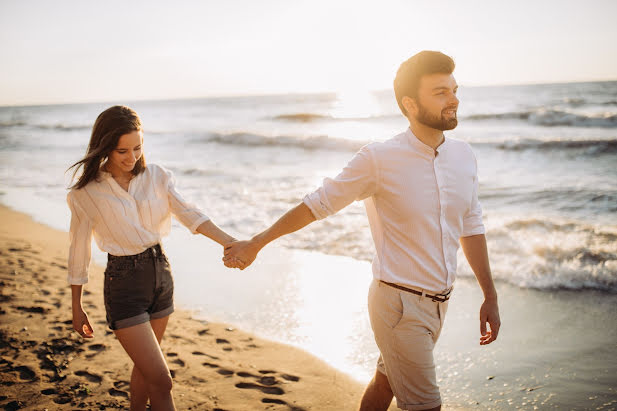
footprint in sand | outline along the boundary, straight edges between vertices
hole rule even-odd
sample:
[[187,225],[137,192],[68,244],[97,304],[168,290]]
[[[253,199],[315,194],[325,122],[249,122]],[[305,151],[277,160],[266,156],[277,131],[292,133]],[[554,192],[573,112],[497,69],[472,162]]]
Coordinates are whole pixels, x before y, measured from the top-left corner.
[[198,335],[202,336],[207,334],[209,333],[209,329],[204,329],[199,331],[198,330]]
[[257,380],[261,384],[266,386],[270,386],[278,384],[279,382],[274,376],[262,375],[264,376],[259,376],[246,372],[238,372],[237,375],[244,378],[253,378]]
[[90,373],[84,370],[80,370],[75,372],[75,375],[82,377],[93,383],[101,383],[103,379],[103,377],[99,375]]
[[23,380],[24,381],[33,381],[38,380],[37,373],[30,368],[26,366],[18,366],[16,367],[11,367],[13,371],[17,371],[19,374],[19,379]]
[[178,358],[170,362],[173,364],[179,365],[179,366],[183,367],[185,366],[185,362],[182,359]]
[[283,400],[277,399],[267,398],[263,398],[262,401],[262,403],[279,404],[283,405],[287,405],[287,402]]
[[49,310],[43,307],[37,306],[34,307],[16,306],[11,307],[14,308],[18,310],[31,313],[46,314]]
[[270,404],[276,404],[285,405],[289,406],[291,411],[305,411],[305,409],[300,407],[294,406],[287,403],[286,401],[274,398],[263,398],[261,403]]
[[275,377],[269,376],[264,376],[259,379],[259,381],[260,383],[267,386],[271,386],[277,384],[278,382],[278,381]]
[[[228,340],[220,338],[217,338],[216,341],[217,344],[230,344],[230,342]],[[227,351],[232,351],[232,348],[227,346],[222,348],[224,349],[222,350]]]
[[258,379],[261,377],[247,372],[238,372],[237,375],[244,378],[249,378],[247,377]]
[[113,384],[116,389],[121,390],[125,389],[129,389],[130,385],[130,382],[122,380],[118,381],[117,381]]
[[114,388],[110,388],[108,391],[108,392],[111,396],[118,397],[123,397],[127,399],[129,398],[129,396],[128,392]]
[[206,356],[212,359],[217,360],[220,358],[216,356],[215,356],[205,353],[198,351],[192,352],[193,355],[202,356]]
[[226,369],[220,369],[216,371],[218,373],[225,376],[232,376],[234,373],[234,371]]
[[92,344],[88,346],[88,349],[92,351],[99,352],[103,351],[107,348],[106,345],[98,343],[96,344]]
[[44,395],[48,395],[57,394],[57,393],[56,389],[52,388],[48,388],[41,391],[42,394]]
[[255,389],[260,391],[265,394],[276,395],[282,395],[286,392],[279,387],[264,386],[252,383],[239,383],[234,386],[241,389]]
[[286,374],[282,374],[281,377],[287,381],[298,382],[300,379],[301,378],[293,375]]
[[65,394],[53,399],[53,402],[59,404],[66,404],[70,402],[71,402],[71,397]]
[[61,264],[54,262],[52,262],[51,265],[55,266],[64,270],[67,270],[68,268],[65,264]]
[[219,365],[211,363],[206,362],[205,361],[202,365],[206,367],[213,368],[219,368]]

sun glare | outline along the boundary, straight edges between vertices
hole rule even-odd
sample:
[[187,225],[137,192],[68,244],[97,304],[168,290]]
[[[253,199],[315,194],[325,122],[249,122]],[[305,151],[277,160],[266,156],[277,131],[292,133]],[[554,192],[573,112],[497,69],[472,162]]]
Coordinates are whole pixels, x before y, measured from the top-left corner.
[[360,119],[369,118],[381,114],[379,105],[376,98],[373,93],[367,90],[349,90],[351,89],[337,92],[337,98],[330,112],[330,115],[335,118],[348,119]]

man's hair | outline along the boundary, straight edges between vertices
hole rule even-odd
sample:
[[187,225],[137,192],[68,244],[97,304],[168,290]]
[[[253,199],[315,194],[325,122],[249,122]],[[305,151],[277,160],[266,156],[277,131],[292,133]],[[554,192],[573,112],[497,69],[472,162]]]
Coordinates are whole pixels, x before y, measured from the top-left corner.
[[420,81],[423,76],[437,73],[444,74],[451,74],[454,70],[455,64],[452,58],[438,51],[429,51],[425,50],[416,54],[401,64],[394,80],[394,90],[397,102],[403,114],[407,117],[407,112],[402,103],[403,97],[417,98],[419,85]]

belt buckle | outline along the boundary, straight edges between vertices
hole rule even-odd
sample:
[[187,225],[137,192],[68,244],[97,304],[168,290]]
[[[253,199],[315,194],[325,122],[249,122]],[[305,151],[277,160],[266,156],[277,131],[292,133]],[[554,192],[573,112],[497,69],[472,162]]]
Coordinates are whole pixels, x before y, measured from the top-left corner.
[[446,291],[446,292],[438,294],[436,294],[432,296],[432,300],[435,301],[444,302],[448,300],[452,291],[452,286],[451,288]]

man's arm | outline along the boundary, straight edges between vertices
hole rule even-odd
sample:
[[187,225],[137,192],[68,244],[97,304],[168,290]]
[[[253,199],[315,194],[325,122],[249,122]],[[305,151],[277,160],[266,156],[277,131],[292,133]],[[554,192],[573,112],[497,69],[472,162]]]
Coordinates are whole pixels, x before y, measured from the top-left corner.
[[255,259],[259,251],[270,242],[282,236],[296,231],[306,226],[316,220],[316,219],[306,204],[302,203],[290,210],[274,223],[271,227],[247,241],[237,241],[227,245],[225,249],[223,261],[227,267],[238,268],[243,269],[249,266]]
[[[501,322],[500,321],[497,294],[494,284],[489,263],[486,239],[484,234],[465,237],[461,237],[460,242],[467,260],[475,275],[484,295],[484,301],[480,310],[480,329],[481,333],[480,344],[483,345],[489,344],[497,339]],[[486,323],[490,325],[490,330],[487,331]]]

